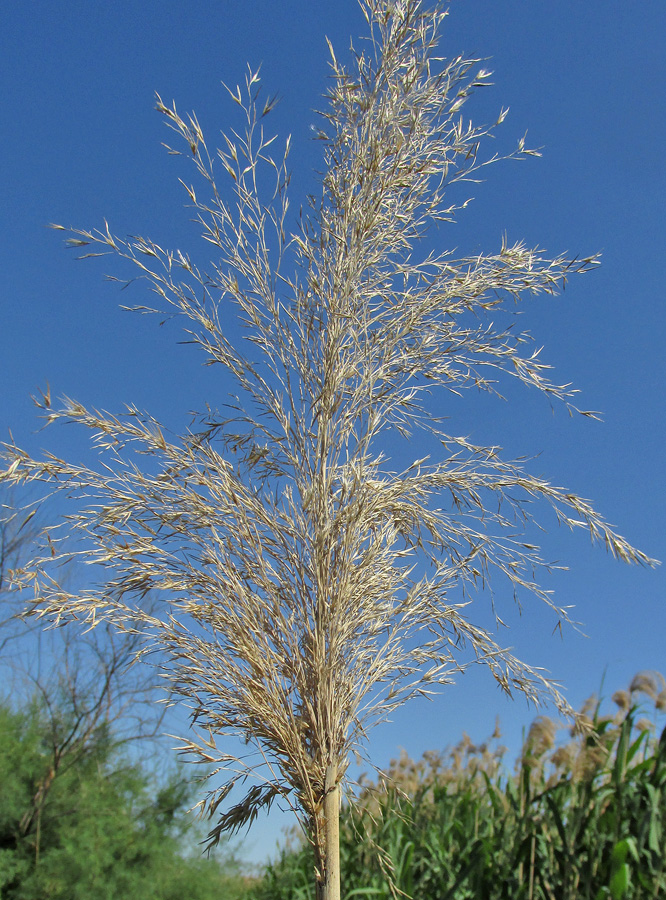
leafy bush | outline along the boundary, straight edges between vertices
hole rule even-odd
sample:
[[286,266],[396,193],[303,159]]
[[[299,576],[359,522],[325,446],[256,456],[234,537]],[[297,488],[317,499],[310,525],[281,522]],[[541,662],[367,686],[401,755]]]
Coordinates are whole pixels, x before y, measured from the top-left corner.
[[48,719],[36,701],[25,711],[0,703],[0,897],[4,900],[119,900],[181,900],[184,896],[191,900],[233,900],[246,894],[247,883],[231,860],[202,859],[190,817],[185,814],[190,804],[190,789],[176,773],[158,783],[140,763],[119,753],[109,729],[103,725],[81,746],[60,748],[61,758],[54,765],[52,736],[53,716]]

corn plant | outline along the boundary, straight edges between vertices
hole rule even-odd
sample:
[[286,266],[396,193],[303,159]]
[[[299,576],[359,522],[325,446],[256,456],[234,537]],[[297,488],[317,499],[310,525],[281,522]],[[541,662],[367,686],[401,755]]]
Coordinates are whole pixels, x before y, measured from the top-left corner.
[[[177,437],[132,405],[115,417],[73,402],[41,400],[48,422],[74,422],[88,429],[104,458],[97,469],[5,445],[2,481],[41,483],[74,499],[74,513],[44,534],[44,553],[14,576],[15,586],[34,590],[34,609],[51,620],[111,621],[120,629],[140,632],[160,653],[174,693],[188,703],[199,731],[182,742],[182,750],[229,776],[203,798],[201,807],[213,818],[211,842],[226,829],[244,827],[279,797],[298,812],[314,846],[318,897],[338,898],[337,832],[341,790],[353,752],[363,749],[371,727],[409,699],[449,682],[471,659],[487,665],[502,688],[536,700],[548,693],[562,711],[567,706],[553,685],[498,644],[491,630],[471,622],[467,601],[487,581],[555,605],[536,577],[545,565],[529,534],[532,501],[540,501],[571,528],[583,528],[619,559],[647,565],[650,559],[613,531],[587,501],[532,474],[522,464],[445,429],[432,410],[450,392],[497,391],[497,379],[513,378],[574,410],[575,390],[553,382],[528,336],[506,323],[515,305],[530,295],[555,293],[569,276],[594,268],[596,257],[547,259],[541,251],[503,241],[492,254],[461,258],[422,242],[427,229],[452,221],[462,207],[449,191],[499,159],[480,150],[507,113],[490,126],[468,123],[460,114],[471,93],[489,82],[480,60],[436,55],[444,8],[417,0],[359,0],[370,30],[365,46],[345,63],[331,50],[331,81],[319,133],[325,162],[319,190],[300,219],[289,214],[287,152],[274,160],[265,121],[275,101],[261,96],[258,75],[249,69],[244,88],[227,89],[245,124],[225,135],[222,150],[210,150],[195,115],[182,118],[175,105],[157,104],[200,179],[185,190],[215,261],[206,263],[145,238],[121,239],[109,230],[71,230],[69,244],[87,255],[114,254],[153,290],[156,306],[138,302],[135,308],[179,317],[208,364],[220,367],[237,392],[220,413],[213,403],[193,428]],[[103,573],[99,583],[75,592],[58,582],[58,564],[72,555]],[[395,470],[388,461],[389,446],[418,432],[435,454]],[[142,600],[150,590],[164,596],[163,613],[146,613]],[[247,756],[217,746],[229,734],[243,738]],[[250,784],[244,799],[224,808],[232,787]],[[535,155],[521,140],[509,159]]]

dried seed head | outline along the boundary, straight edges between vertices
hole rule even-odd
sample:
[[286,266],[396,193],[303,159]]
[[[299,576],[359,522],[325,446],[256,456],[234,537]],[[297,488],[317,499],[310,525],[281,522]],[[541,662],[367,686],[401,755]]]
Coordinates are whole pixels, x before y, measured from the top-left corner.
[[551,762],[555,769],[563,773],[567,773],[571,771],[577,752],[577,745],[574,743],[568,743],[557,748],[551,756]]
[[635,722],[635,726],[638,730],[642,732],[647,731],[652,731],[654,728],[654,723],[644,717]]
[[554,746],[557,729],[557,725],[554,720],[546,716],[538,716],[532,723],[529,730],[526,742],[527,753],[539,758]]
[[629,690],[631,694],[638,693],[642,693],[654,700],[656,700],[659,690],[657,673],[645,671],[636,674],[630,683]]
[[597,709],[599,703],[597,695],[595,694],[589,696],[583,704],[580,711],[580,715],[586,719],[593,715]]
[[[574,714],[555,684],[513,656],[462,611],[477,584],[495,581],[549,604],[561,622],[570,619],[537,580],[549,567],[530,538],[533,500],[553,509],[560,523],[585,530],[619,559],[645,565],[653,562],[612,530],[587,501],[527,472],[522,462],[444,432],[429,406],[430,388],[458,395],[467,388],[495,392],[496,378],[506,376],[574,408],[575,390],[552,382],[528,335],[496,323],[524,296],[555,292],[571,274],[594,268],[596,259],[548,258],[520,243],[468,258],[418,247],[418,241],[435,223],[454,220],[458,208],[443,201],[449,186],[475,181],[481,168],[501,157],[478,152],[495,130],[460,116],[465,97],[487,79],[477,60],[433,55],[445,10],[413,0],[361,0],[373,33],[377,54],[356,56],[347,68],[336,60],[321,131],[326,163],[320,193],[297,236],[287,235],[289,174],[285,155],[273,161],[262,119],[275,102],[257,104],[258,72],[247,71],[245,91],[226,89],[245,113],[246,129],[225,138],[227,150],[210,154],[195,116],[185,119],[158,98],[158,108],[185,146],[205,194],[185,188],[217,262],[200,271],[192,257],[140,238],[122,241],[107,230],[73,230],[70,245],[115,254],[153,288],[159,313],[182,316],[188,338],[233,381],[234,397],[223,419],[208,409],[194,431],[175,437],[133,406],[117,418],[70,401],[54,410],[47,395],[39,401],[51,421],[76,422],[90,432],[105,461],[94,469],[53,458],[32,459],[12,443],[0,445],[0,483],[43,483],[44,489],[87,498],[62,527],[93,569],[105,576],[82,594],[57,582],[66,544],[48,536],[42,554],[13,576],[15,587],[35,589],[36,611],[53,619],[107,620],[122,629],[146,633],[164,656],[175,695],[194,705],[195,719],[212,737],[183,744],[191,756],[213,764],[216,738],[241,735],[255,756],[218,756],[230,779],[203,804],[211,816],[233,787],[256,775],[260,780],[211,832],[215,841],[224,827],[242,827],[278,798],[294,804],[308,822],[318,821],[328,771],[342,772],[373,726],[410,698],[447,684],[474,658],[489,666],[500,687],[535,702],[548,694],[561,713]],[[435,459],[421,458],[398,475],[387,466],[385,437],[392,430],[409,439],[418,427],[428,430]],[[529,732],[537,766],[555,741],[555,723],[542,717]],[[481,752],[467,739],[452,752],[454,771],[464,777]],[[423,769],[402,759],[394,768],[407,785],[420,777]],[[157,613],[145,616],[140,604],[153,588],[166,600]],[[226,322],[235,309],[249,339],[238,341]],[[523,142],[506,159],[530,155]],[[525,523],[525,542],[515,539],[518,522]]]
[[626,690],[618,690],[612,695],[612,700],[618,707],[621,711],[628,711],[631,704],[631,694]]

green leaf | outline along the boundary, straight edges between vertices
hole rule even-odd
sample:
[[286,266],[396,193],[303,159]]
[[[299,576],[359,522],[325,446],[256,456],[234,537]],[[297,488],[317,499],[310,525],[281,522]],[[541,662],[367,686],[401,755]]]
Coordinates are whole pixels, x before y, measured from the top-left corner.
[[622,863],[611,877],[610,884],[610,893],[613,900],[623,900],[629,887],[630,881],[630,870],[628,864]]

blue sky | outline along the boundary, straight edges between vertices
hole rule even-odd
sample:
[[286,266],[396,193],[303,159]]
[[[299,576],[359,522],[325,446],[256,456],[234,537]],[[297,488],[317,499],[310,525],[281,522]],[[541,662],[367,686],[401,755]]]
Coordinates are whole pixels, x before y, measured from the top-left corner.
[[[365,25],[355,0],[146,1],[103,3],[37,1],[5,5],[0,15],[0,103],[4,135],[0,148],[0,285],[0,428],[33,453],[43,447],[84,459],[87,437],[68,430],[40,432],[29,395],[42,386],[112,412],[131,402],[182,431],[190,410],[220,402],[226,388],[179,339],[178,328],[120,311],[118,288],[102,279],[113,263],[76,263],[47,223],[97,228],[105,217],[118,235],[143,234],[163,245],[201,249],[177,180],[182,172],[160,145],[169,135],[154,108],[154,91],[184,112],[195,109],[211,145],[235,112],[220,82],[240,82],[247,62],[261,64],[265,88],[282,96],[270,124],[283,138],[292,133],[292,206],[296,209],[315,185],[311,171],[319,166],[319,146],[309,138],[327,75],[326,34],[341,56]],[[563,297],[526,303],[522,325],[531,330],[559,379],[580,387],[582,407],[603,411],[603,424],[575,418],[520,390],[506,403],[479,399],[451,407],[452,431],[504,446],[508,455],[538,455],[531,469],[589,498],[624,535],[651,556],[666,560],[664,380],[664,226],[666,119],[664,103],[666,10],[662,0],[631,4],[573,0],[460,0],[452,3],[441,46],[443,55],[470,54],[491,58],[494,86],[481,93],[466,114],[490,121],[504,105],[512,109],[497,138],[497,149],[509,149],[527,129],[530,145],[543,148],[543,159],[493,166],[457,225],[438,231],[438,246],[495,252],[504,233],[555,254],[603,254],[601,269],[570,283]],[[553,621],[528,607],[505,638],[529,662],[544,666],[565,685],[574,705],[598,688],[605,670],[608,693],[624,685],[639,668],[666,670],[664,570],[642,571],[621,566],[585,540],[553,528],[545,540],[550,553],[570,567],[549,582],[561,604],[573,603],[588,635],[551,636]],[[477,670],[432,703],[412,704],[372,736],[371,757],[381,766],[404,747],[413,755],[457,741],[464,729],[481,741],[500,712],[508,745],[515,747],[531,713],[520,700],[513,707],[501,698],[489,677]],[[271,829],[263,824],[249,842],[261,845]]]

